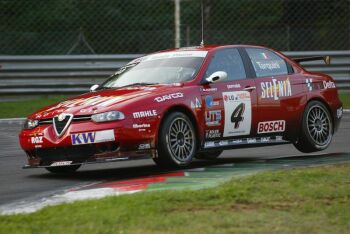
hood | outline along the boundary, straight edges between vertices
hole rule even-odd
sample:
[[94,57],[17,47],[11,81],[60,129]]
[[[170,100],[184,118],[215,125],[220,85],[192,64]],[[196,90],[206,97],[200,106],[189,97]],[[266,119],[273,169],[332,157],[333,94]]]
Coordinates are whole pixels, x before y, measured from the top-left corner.
[[153,85],[151,86],[145,86],[129,87],[117,89],[100,90],[95,92],[87,93],[47,107],[43,108],[29,116],[28,118],[37,119],[41,119],[52,118],[57,115],[61,113],[67,113],[75,115],[88,115],[105,112],[111,110],[117,106],[123,104],[132,99],[136,99],[145,98],[145,96],[149,96],[156,93],[159,94],[165,89],[169,89],[169,85]]

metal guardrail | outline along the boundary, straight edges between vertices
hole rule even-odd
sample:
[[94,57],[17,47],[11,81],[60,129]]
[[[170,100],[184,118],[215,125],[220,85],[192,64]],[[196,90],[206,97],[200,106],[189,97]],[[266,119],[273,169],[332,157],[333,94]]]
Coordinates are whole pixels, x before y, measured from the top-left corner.
[[[120,67],[124,65],[129,61],[143,55],[139,54],[128,54],[126,55],[80,55],[46,56],[0,56],[0,95],[25,94],[80,93],[88,91],[91,85],[100,83],[113,73]],[[305,62],[303,64],[307,70],[329,74],[336,80],[337,87],[341,89],[350,89],[350,51],[304,51],[302,52],[285,52],[286,55],[292,57],[317,56],[330,55],[332,59],[331,65],[326,65],[321,61]]]

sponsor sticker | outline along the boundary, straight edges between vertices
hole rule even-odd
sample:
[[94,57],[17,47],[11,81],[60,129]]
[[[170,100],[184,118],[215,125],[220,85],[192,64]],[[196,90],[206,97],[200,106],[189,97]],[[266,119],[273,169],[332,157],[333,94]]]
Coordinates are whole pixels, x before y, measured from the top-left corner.
[[59,162],[55,162],[50,165],[51,166],[64,166],[72,164],[73,161],[57,161]]
[[337,117],[338,119],[342,117],[343,113],[343,108],[342,107],[338,109],[337,110]]
[[270,81],[265,82],[261,82],[261,98],[264,99],[268,99],[270,98],[275,100],[279,100],[280,97],[287,97],[292,96],[292,91],[291,84],[289,78],[285,79],[287,80],[281,80],[273,79]]
[[219,102],[218,101],[214,101],[213,97],[211,96],[206,96],[205,99],[206,107],[209,108],[213,107],[214,106],[218,106],[219,104]]
[[206,111],[205,113],[205,117],[206,125],[209,126],[217,126],[221,125],[221,121],[222,117],[221,114],[221,110],[215,110],[211,111]]
[[262,71],[263,70],[269,70],[280,69],[280,66],[279,61],[263,61],[265,62],[256,61],[256,63]]
[[232,89],[241,88],[241,85],[239,84],[231,84],[227,85],[228,90],[229,89]]
[[139,150],[150,149],[151,148],[150,144],[140,144],[138,147]]
[[133,114],[133,118],[135,119],[147,117],[153,117],[157,116],[157,111],[155,110],[149,110],[145,111],[135,112]]
[[150,128],[151,125],[149,124],[133,124],[133,128],[137,129],[142,128]]
[[258,134],[267,133],[280,132],[284,132],[285,130],[285,124],[286,126],[285,120],[277,120],[275,121],[259,122],[258,127]]
[[223,136],[226,137],[244,135],[250,134],[251,126],[251,118],[252,114],[251,105],[251,99],[249,91],[238,91],[234,92],[222,92],[223,97],[225,114],[225,120],[224,131]]
[[211,138],[219,138],[221,137],[221,133],[219,129],[215,129],[213,130],[206,130],[206,138],[210,139]]
[[217,90],[217,88],[203,88],[202,91],[205,92],[216,92]]
[[105,131],[89,132],[79,133],[73,134],[71,135],[71,139],[72,145],[76,145],[91,144],[105,142],[114,141],[115,139],[114,130],[103,130]]
[[311,78],[310,79],[306,79],[306,84],[308,91],[312,91],[313,89],[313,84],[312,86],[313,82],[312,84],[313,80]]
[[163,102],[167,100],[177,99],[180,98],[184,97],[184,94],[179,92],[178,93],[174,93],[158,97],[157,96],[154,100],[157,102]]
[[207,51],[177,51],[175,52],[167,52],[155,54],[147,56],[144,57],[143,61],[148,61],[162,59],[174,58],[183,57],[204,57],[207,55]]
[[324,90],[325,89],[327,89],[336,88],[335,83],[331,81],[323,81]]
[[31,137],[31,143],[34,144],[42,144],[43,142],[43,137],[41,136],[37,136],[35,137]]
[[191,108],[194,109],[200,109],[202,106],[201,102],[197,97],[194,102],[192,100],[191,103]]

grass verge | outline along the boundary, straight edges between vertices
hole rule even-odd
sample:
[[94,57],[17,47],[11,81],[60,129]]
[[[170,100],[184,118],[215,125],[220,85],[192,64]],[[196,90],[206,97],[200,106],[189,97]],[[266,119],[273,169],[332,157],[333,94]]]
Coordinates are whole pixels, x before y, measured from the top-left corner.
[[0,118],[6,118],[25,117],[41,108],[61,101],[67,98],[67,96],[61,95],[59,96],[43,96],[37,97],[33,99],[16,101],[6,102],[0,102]]
[[347,109],[350,109],[350,93],[340,93],[339,96],[343,104],[343,107]]
[[249,177],[237,179],[215,188],[195,191],[174,191],[141,193],[137,194],[106,198],[99,200],[84,201],[47,208],[33,214],[26,215],[0,216],[0,229],[2,233],[152,233],[156,232],[169,233],[329,233],[347,233],[350,229],[350,164],[283,171],[266,172]]

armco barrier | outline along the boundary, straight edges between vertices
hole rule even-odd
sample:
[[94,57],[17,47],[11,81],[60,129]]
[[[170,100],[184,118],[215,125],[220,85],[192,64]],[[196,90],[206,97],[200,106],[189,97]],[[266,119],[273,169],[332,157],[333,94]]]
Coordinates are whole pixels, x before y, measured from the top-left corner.
[[[36,56],[0,56],[0,95],[22,94],[67,93],[79,93],[86,92],[92,84],[100,83],[118,69],[129,61],[143,55],[139,54],[127,54],[125,55],[88,55]],[[331,65],[326,65],[321,61],[307,62],[303,64],[308,70],[326,73],[332,76],[336,81],[338,89],[350,89],[350,51],[304,51],[302,52],[285,52],[285,54],[291,57],[317,56],[330,55],[332,59]]]

